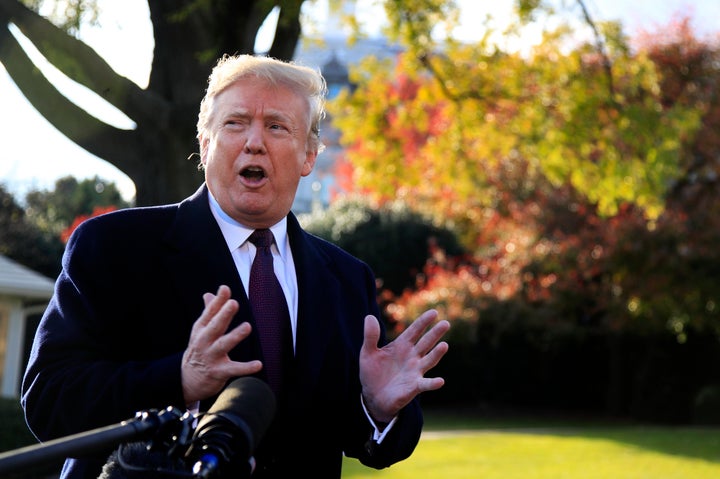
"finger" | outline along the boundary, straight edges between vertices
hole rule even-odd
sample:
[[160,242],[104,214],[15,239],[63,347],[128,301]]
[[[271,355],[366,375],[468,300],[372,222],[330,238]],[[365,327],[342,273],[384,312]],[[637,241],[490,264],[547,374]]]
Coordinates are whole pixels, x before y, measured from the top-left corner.
[[250,335],[252,328],[249,322],[244,322],[239,325],[218,339],[215,344],[223,354],[227,354],[238,344]]
[[423,378],[418,381],[418,389],[422,392],[431,391],[439,389],[444,386],[445,382],[444,379],[440,377],[434,378]]
[[416,349],[421,355],[425,355],[432,349],[433,349],[438,342],[447,332],[450,328],[450,323],[446,320],[442,320],[437,323],[419,339],[416,345]]
[[380,335],[380,326],[376,317],[372,315],[366,315],[364,323],[364,339],[361,351],[361,353],[373,353],[377,348]]
[[421,366],[423,375],[428,371],[437,366],[442,358],[447,352],[449,349],[448,343],[443,341],[439,343],[427,354],[422,358],[421,362]]
[[231,289],[225,285],[220,285],[216,294],[208,293],[203,294],[204,309],[199,319],[200,327],[208,324],[214,316],[231,296]]
[[227,371],[227,376],[232,377],[237,377],[250,375],[261,371],[263,366],[261,360],[254,360],[246,362],[240,362],[232,361],[228,364]]
[[426,311],[413,321],[408,328],[399,335],[397,339],[406,340],[413,344],[417,342],[423,334],[426,329],[438,318],[438,311],[431,309]]
[[233,299],[228,299],[206,325],[204,334],[212,340],[215,340],[223,335],[227,332],[230,323],[239,309],[239,305],[237,301]]
[[208,292],[203,294],[203,299],[204,307],[207,308],[210,304],[212,300],[216,297],[214,294]]

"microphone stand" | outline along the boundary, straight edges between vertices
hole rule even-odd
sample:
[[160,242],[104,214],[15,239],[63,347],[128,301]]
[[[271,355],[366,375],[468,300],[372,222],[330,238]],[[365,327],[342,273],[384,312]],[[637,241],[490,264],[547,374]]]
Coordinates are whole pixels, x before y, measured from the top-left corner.
[[190,425],[187,419],[192,420],[192,416],[171,406],[160,411],[154,409],[137,413],[133,419],[121,422],[120,424],[103,427],[46,442],[41,444],[25,447],[0,454],[0,477],[5,477],[6,473],[17,471],[69,457],[76,457],[103,451],[114,447],[121,443],[151,438],[156,432],[168,430],[172,433],[177,427],[189,429]]

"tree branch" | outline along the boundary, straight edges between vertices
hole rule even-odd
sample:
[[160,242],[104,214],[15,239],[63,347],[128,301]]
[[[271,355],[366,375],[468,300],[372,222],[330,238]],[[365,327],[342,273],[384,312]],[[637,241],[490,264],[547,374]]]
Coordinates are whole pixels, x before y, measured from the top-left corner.
[[576,0],[582,11],[584,20],[591,28],[594,35],[596,48],[602,57],[603,61],[603,66],[608,82],[609,91],[611,100],[614,97],[615,91],[611,60],[607,54],[603,37],[600,33],[594,21],[589,13],[583,0]]
[[119,109],[136,122],[152,119],[156,122],[162,122],[162,113],[167,114],[168,108],[164,101],[150,92],[142,89],[133,82],[114,71],[104,59],[88,46],[54,25],[16,0],[0,0],[0,22],[5,23],[10,22],[16,25],[20,30],[36,47],[44,57],[69,78],[94,92]]
[[84,149],[114,164],[115,159],[134,154],[132,148],[134,132],[113,127],[99,120],[69,100],[53,86],[32,62],[5,23],[0,30],[0,60],[13,80],[26,98],[37,110],[45,118],[64,135]]

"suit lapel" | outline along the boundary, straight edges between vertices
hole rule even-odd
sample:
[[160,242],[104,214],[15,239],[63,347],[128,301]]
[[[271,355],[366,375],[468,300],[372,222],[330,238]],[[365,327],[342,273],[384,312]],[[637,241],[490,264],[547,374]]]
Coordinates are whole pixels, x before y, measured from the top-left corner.
[[334,302],[339,296],[339,285],[337,279],[328,267],[329,259],[309,238],[308,234],[302,230],[292,212],[288,217],[288,232],[297,275],[298,289],[298,304],[296,350],[296,367],[299,368],[298,375],[305,381],[302,390],[313,390],[326,355],[328,343],[334,333],[335,323],[328,323],[325,319],[329,317],[327,311],[335,311]]
[[[169,253],[165,259],[167,267],[178,294],[176,300],[187,302],[189,310],[199,310],[193,321],[203,309],[202,296],[205,292],[215,293],[221,284],[227,284],[231,289],[233,298],[239,302],[240,309],[229,328],[234,327],[242,321],[251,318],[249,303],[232,257],[218,225],[210,210],[207,187],[203,185],[193,196],[179,204],[175,221],[167,233],[166,238]],[[253,342],[246,340],[245,347],[232,353],[236,360],[249,360],[254,353],[252,348],[246,347]]]

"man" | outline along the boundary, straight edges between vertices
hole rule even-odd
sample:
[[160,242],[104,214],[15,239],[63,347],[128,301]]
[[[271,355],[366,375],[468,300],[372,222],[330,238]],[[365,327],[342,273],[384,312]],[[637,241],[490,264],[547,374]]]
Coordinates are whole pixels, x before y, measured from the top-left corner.
[[[312,69],[264,57],[242,55],[222,58],[213,70],[199,113],[198,137],[205,182],[194,195],[179,204],[122,210],[85,221],[69,240],[54,295],[38,329],[23,386],[22,402],[30,429],[43,441],[119,422],[139,411],[169,407],[206,411],[230,380],[250,375],[269,380],[280,369],[284,375],[276,387],[277,411],[273,424],[256,449],[254,477],[286,479],[300,473],[321,479],[340,478],[343,453],[377,469],[409,457],[419,440],[423,420],[416,395],[442,387],[443,379],[423,376],[440,361],[449,346],[440,340],[450,327],[448,321],[436,321],[437,312],[428,310],[394,341],[387,345],[378,316],[374,276],[367,266],[335,246],[303,231],[290,211],[300,178],[311,173],[322,146],[318,133],[326,88],[323,78]],[[249,299],[255,258],[262,248],[251,243],[253,230],[271,230],[273,266],[287,304],[290,353],[275,366],[259,332],[264,328],[257,308]],[[62,479],[97,478],[108,453],[66,460]]]

